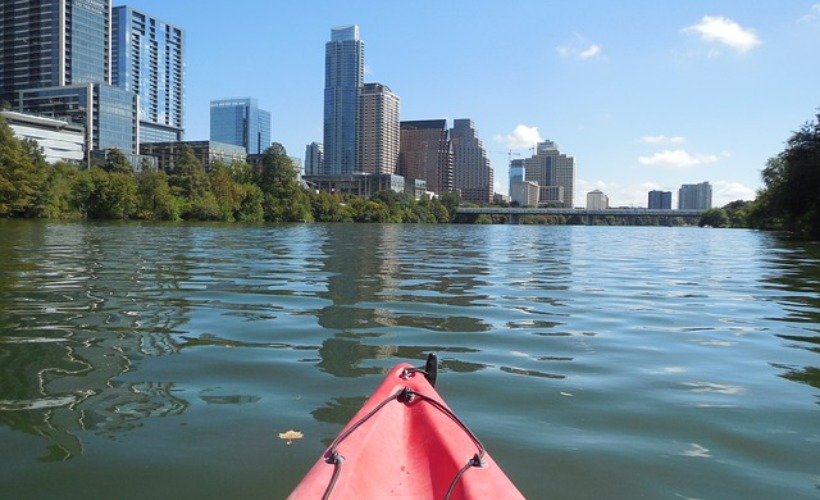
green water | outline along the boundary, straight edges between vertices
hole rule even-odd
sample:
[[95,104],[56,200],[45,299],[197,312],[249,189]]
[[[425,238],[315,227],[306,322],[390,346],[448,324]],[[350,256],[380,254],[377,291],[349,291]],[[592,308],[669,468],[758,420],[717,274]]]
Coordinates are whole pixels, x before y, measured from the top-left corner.
[[[134,224],[63,224],[0,220],[0,497],[13,499],[284,498],[391,367],[401,360],[421,365],[428,352],[437,352],[442,362],[438,390],[528,498],[810,499],[820,497],[820,249],[817,245],[784,243],[765,233],[694,228],[340,225],[246,226]],[[289,447],[277,435],[292,428],[305,434]]]

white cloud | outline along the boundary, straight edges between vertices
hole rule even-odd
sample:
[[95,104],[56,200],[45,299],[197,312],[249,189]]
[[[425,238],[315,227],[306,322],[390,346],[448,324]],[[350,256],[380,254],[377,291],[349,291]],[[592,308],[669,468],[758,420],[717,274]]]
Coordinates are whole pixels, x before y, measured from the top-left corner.
[[700,165],[718,162],[718,157],[715,155],[693,155],[680,148],[675,150],[666,150],[656,153],[651,156],[641,156],[637,159],[641,164],[649,166],[656,166],[666,168],[687,168]]
[[815,4],[809,8],[809,12],[798,19],[798,23],[812,24],[820,20],[820,4]]
[[494,137],[496,142],[505,143],[508,149],[524,149],[533,147],[538,143],[544,141],[539,132],[537,127],[531,127],[521,124],[519,124],[510,135],[504,136],[498,135]]
[[751,50],[762,43],[754,29],[743,27],[734,21],[724,17],[704,16],[698,24],[684,28],[682,31],[686,33],[693,33],[698,35],[706,42],[722,44],[742,54]]
[[576,188],[575,197],[579,205],[585,204],[587,193],[596,189],[602,191],[609,199],[609,205],[612,207],[646,207],[648,202],[648,192],[657,189],[663,188],[655,183],[647,182],[636,184],[623,185],[616,182],[612,182],[598,181],[592,182],[581,179],[576,180]]
[[556,53],[563,58],[571,58],[583,60],[591,59],[602,55],[602,47],[598,44],[592,43],[584,37],[576,33],[572,41],[566,44],[556,47]]
[[642,137],[642,141],[646,143],[653,144],[679,144],[684,143],[686,139],[681,136],[674,136],[670,137],[663,135],[658,135],[656,136],[646,136]]
[[753,201],[756,197],[756,190],[738,182],[724,181],[717,181],[713,183],[713,207],[722,207],[729,203],[738,200]]
[[588,59],[599,55],[601,51],[601,47],[597,44],[593,44],[579,54],[580,59]]

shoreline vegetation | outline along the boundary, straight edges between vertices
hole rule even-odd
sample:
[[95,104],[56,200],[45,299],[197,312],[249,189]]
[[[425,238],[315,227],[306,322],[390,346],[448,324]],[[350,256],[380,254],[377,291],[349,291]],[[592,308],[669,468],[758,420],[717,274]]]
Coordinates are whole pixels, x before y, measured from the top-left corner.
[[[470,219],[455,216],[461,201],[457,192],[442,193],[439,197],[415,199],[403,193],[381,191],[368,199],[304,189],[282,144],[275,143],[266,150],[259,166],[253,167],[243,162],[216,165],[208,172],[188,147],[170,173],[147,168],[135,173],[122,151],[111,150],[103,164],[89,167],[68,163],[47,164],[36,142],[17,139],[4,119],[0,115],[0,218],[32,218],[66,220],[137,220],[160,221],[454,223],[498,223],[504,220],[483,215]],[[820,117],[819,113],[813,122],[807,123],[787,141],[785,150],[767,162],[761,173],[764,184],[754,201],[735,201],[723,207],[706,210],[699,222],[699,226],[747,228],[780,231],[796,239],[820,240]],[[577,219],[554,216],[521,217],[520,223],[528,224],[580,224]],[[620,224],[616,219],[603,218],[599,224]],[[638,220],[637,224],[650,225],[658,222]]]

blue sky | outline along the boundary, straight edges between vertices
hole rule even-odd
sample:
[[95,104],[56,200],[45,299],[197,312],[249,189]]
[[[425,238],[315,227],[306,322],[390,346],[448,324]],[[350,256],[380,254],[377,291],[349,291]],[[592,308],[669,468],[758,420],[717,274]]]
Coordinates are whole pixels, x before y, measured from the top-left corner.
[[227,5],[224,1],[130,0],[127,4],[186,29],[186,140],[208,139],[210,99],[254,96],[273,115],[273,140],[284,145],[291,156],[303,157],[306,143],[322,141],[324,46],[334,26],[358,24],[365,47],[366,81],[384,83],[400,96],[402,120],[472,118],[495,170],[496,191],[506,193],[508,152],[526,157],[537,141],[549,138],[576,161],[576,205],[584,206],[587,192],[598,188],[609,196],[611,206],[646,206],[649,189],[677,190],[683,183],[711,182],[717,207],[737,199],[753,199],[766,161],[783,150],[786,140],[820,110],[820,4],[819,0],[748,1],[744,0],[516,1],[465,0],[448,2],[421,0],[411,2],[304,0],[297,2],[239,0]]

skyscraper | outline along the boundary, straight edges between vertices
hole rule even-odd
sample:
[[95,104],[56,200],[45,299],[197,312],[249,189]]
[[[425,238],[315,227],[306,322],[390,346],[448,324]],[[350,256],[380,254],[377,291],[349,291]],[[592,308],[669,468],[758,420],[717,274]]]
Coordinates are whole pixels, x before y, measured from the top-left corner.
[[357,171],[374,174],[392,174],[397,173],[400,149],[400,99],[387,86],[377,83],[368,83],[363,86],[361,90],[358,134]]
[[247,154],[262,154],[271,144],[271,116],[269,111],[259,109],[257,100],[252,98],[213,100],[210,104],[210,140],[245,147]]
[[181,141],[183,137],[184,45],[184,33],[182,29],[127,6],[113,8],[112,37],[112,84],[134,92],[140,96],[139,117],[140,142],[158,142]]
[[111,6],[109,0],[4,0],[0,5],[0,99],[10,102],[20,112],[66,120],[84,126],[86,135],[85,152],[116,148],[127,154],[137,154],[139,138],[137,127],[137,96],[132,92],[111,85]]
[[324,150],[325,158],[323,175],[333,175],[350,174],[357,169],[357,137],[359,117],[359,101],[364,75],[364,44],[359,38],[359,28],[355,25],[335,28],[331,29],[331,41],[326,43],[324,105]]
[[441,193],[453,190],[453,153],[446,121],[446,120],[401,121],[401,129],[399,174],[408,179],[420,179],[426,181],[428,190],[437,193]]
[[481,140],[477,136],[474,124],[471,119],[455,119],[453,127],[450,131],[454,162],[454,188],[461,191],[462,200],[470,202],[479,203],[491,203],[494,192],[494,175]]
[[668,210],[671,209],[672,201],[672,192],[668,191],[653,190],[648,193],[648,209],[664,209]]
[[0,99],[18,105],[18,91],[35,88],[43,88],[86,83],[110,83],[111,42],[109,21],[110,17],[110,0],[3,0],[0,4]]
[[306,146],[305,161],[305,176],[319,176],[324,162],[324,156],[323,145],[319,143],[314,142]]
[[525,180],[538,183],[541,189],[540,204],[554,204],[566,208],[574,208],[574,193],[575,179],[574,158],[565,154],[560,153],[556,144],[552,141],[545,141],[538,144],[536,155],[524,160],[525,172]]
[[683,210],[688,209],[699,209],[704,210],[712,208],[712,189],[709,182],[704,182],[697,184],[683,184],[679,190],[678,203],[679,209]]

